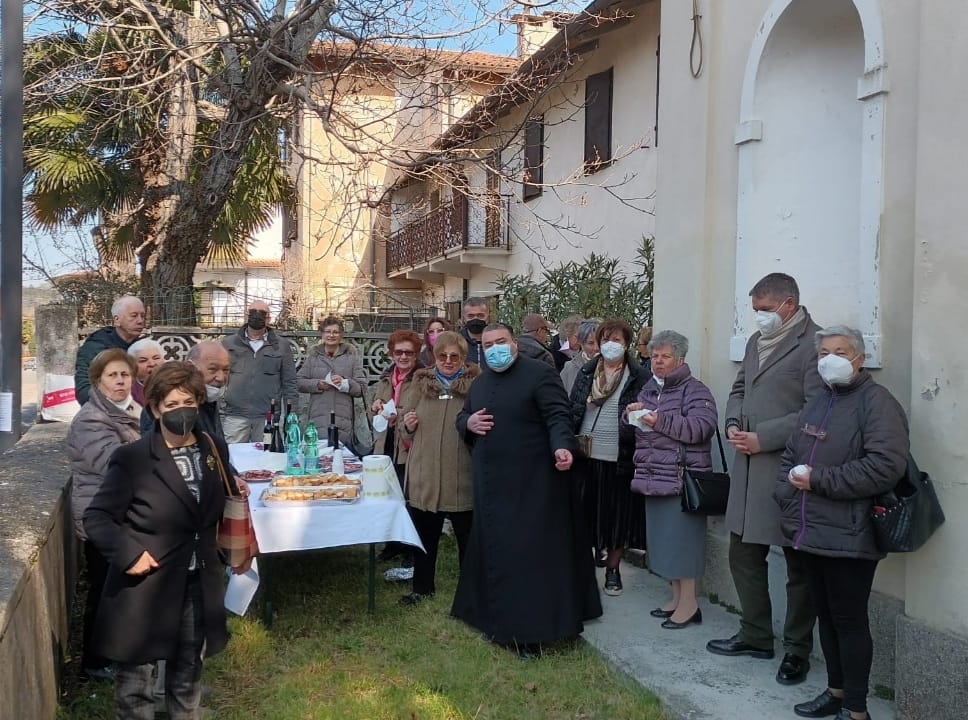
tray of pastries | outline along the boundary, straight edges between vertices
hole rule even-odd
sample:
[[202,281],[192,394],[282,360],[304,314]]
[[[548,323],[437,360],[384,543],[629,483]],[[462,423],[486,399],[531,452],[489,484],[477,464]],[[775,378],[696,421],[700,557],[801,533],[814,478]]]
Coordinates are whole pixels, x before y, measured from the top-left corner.
[[331,486],[350,486],[361,487],[362,481],[358,478],[351,478],[345,475],[333,473],[319,473],[315,474],[293,475],[276,475],[270,482],[270,488],[315,488]]
[[262,491],[260,498],[263,505],[267,507],[297,507],[323,505],[343,505],[358,502],[362,497],[362,490],[360,486],[346,485],[332,485],[326,486],[297,488],[293,487],[269,487]]

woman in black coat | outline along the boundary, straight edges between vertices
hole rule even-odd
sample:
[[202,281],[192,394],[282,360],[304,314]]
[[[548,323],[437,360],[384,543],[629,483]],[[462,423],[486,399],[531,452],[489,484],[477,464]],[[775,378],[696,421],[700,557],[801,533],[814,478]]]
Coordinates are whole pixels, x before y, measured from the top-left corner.
[[202,654],[212,655],[224,649],[228,639],[224,606],[223,568],[216,546],[217,525],[222,515],[226,492],[213,453],[218,452],[224,465],[229,464],[225,442],[194,432],[199,407],[207,397],[201,372],[188,363],[170,361],[157,369],[146,386],[146,403],[157,421],[154,432],[138,441],[118,449],[111,458],[103,484],[85,512],[84,525],[89,538],[108,561],[109,567],[95,627],[95,646],[100,655],[119,663],[115,691],[118,717],[152,720],[154,713],[152,666],[158,660],[167,660],[166,697],[170,717],[195,717],[200,701]]
[[639,392],[649,379],[649,374],[632,357],[633,330],[624,320],[608,319],[600,324],[595,335],[601,353],[584,365],[576,378],[570,397],[574,433],[592,437],[590,456],[577,460],[574,471],[580,482],[582,502],[592,543],[599,551],[607,550],[604,592],[612,596],[620,595],[623,589],[619,568],[624,549],[628,547],[645,548],[645,496],[632,492],[630,485],[634,471],[633,458],[635,443],[634,431],[630,425],[620,421],[626,406],[635,402]]

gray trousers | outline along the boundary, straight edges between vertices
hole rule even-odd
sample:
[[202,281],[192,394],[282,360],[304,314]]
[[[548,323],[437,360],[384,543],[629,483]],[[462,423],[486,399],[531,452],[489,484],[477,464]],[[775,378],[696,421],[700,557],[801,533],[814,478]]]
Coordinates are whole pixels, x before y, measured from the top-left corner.
[[235,443],[262,442],[265,422],[265,417],[251,418],[229,415],[225,415],[221,417],[226,443]]
[[[738,534],[730,533],[729,560],[730,568],[742,609],[740,636],[744,642],[762,649],[772,649],[774,637],[772,621],[773,615],[769,589],[767,556],[771,546],[742,542]],[[805,658],[811,653],[813,645],[813,629],[816,617],[810,593],[806,568],[801,554],[789,548],[783,547],[787,570],[787,602],[783,641],[784,651]]]
[[[167,710],[170,720],[198,720],[201,695],[202,656],[205,635],[204,627],[201,582],[197,575],[192,575],[187,586],[182,612],[176,657],[167,659],[165,677],[165,693]],[[155,710],[153,662],[137,665],[119,664],[115,685],[115,696],[118,720],[154,720]]]

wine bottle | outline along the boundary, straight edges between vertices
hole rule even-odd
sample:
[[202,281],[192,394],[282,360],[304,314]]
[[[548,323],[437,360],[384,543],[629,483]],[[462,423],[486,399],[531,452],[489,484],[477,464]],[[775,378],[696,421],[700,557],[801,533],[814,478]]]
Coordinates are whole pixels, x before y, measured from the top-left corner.
[[327,440],[328,446],[334,449],[339,448],[339,429],[336,423],[336,415],[335,411],[330,411],[330,423],[327,430]]
[[263,439],[262,443],[263,447],[263,451],[269,451],[274,440],[274,437],[272,425],[272,412],[266,412],[265,422],[263,430]]

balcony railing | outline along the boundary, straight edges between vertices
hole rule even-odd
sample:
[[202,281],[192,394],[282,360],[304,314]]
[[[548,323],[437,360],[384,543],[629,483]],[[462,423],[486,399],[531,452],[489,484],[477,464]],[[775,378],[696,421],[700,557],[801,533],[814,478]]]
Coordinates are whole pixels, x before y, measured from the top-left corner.
[[489,248],[508,248],[507,217],[509,206],[507,199],[496,194],[469,202],[466,196],[460,195],[392,234],[387,242],[387,271],[392,272],[417,267],[436,259],[447,257],[461,251]]

